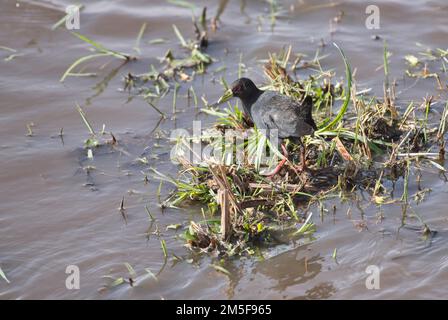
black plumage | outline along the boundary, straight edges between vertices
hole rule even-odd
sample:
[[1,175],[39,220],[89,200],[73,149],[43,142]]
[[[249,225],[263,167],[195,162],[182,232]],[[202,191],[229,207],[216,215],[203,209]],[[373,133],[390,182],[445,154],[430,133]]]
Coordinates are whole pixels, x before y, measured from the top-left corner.
[[246,78],[240,78],[232,84],[231,89],[233,96],[240,98],[242,102],[244,110],[250,117],[259,129],[278,129],[279,137],[283,139],[288,138],[293,139],[312,134],[317,128],[312,116],[312,98],[308,95],[301,104],[292,99],[292,98],[274,91],[265,91],[258,89],[250,79]]
[[[302,168],[305,169],[305,148],[301,141],[301,137],[313,134],[317,127],[312,117],[312,109],[313,105],[311,96],[306,96],[300,104],[292,98],[274,91],[265,91],[258,89],[254,83],[248,78],[240,78],[233,83],[227,98],[234,96],[239,98],[242,102],[244,110],[258,128],[268,130],[277,129],[279,138],[284,139],[288,139],[300,144],[302,147]],[[285,156],[287,157],[286,147],[282,146]],[[276,170],[275,174],[280,169]]]

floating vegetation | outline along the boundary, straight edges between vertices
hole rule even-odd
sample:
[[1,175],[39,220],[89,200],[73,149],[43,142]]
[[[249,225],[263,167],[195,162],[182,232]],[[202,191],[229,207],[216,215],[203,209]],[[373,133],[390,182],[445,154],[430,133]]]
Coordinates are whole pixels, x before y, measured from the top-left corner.
[[[404,58],[409,67],[406,71],[406,75],[412,78],[421,79],[432,78],[436,80],[439,90],[443,90],[448,88],[447,84],[443,84],[440,75],[441,73],[446,74],[447,72],[448,56],[448,49],[444,49],[438,48],[434,50],[427,48],[422,52],[417,53],[419,54],[407,54]],[[421,43],[417,45],[421,47]]]
[[16,51],[18,50],[9,47],[3,46],[0,45],[0,49],[1,51],[5,51],[9,53],[9,55],[2,59],[6,62],[12,61],[14,59],[21,56],[23,56],[26,54]]
[[[326,211],[325,200],[338,197],[342,200],[354,198],[358,191],[370,195],[370,203],[379,207],[391,204],[400,204],[403,208],[403,225],[408,217],[407,212],[412,209],[412,202],[419,203],[428,192],[422,189],[415,195],[409,195],[410,178],[414,170],[419,170],[423,167],[433,168],[443,174],[444,140],[448,104],[444,105],[443,112],[438,122],[430,121],[429,113],[436,101],[432,97],[424,99],[420,106],[416,100],[404,106],[395,95],[394,84],[389,84],[389,54],[385,44],[384,53],[385,88],[383,98],[368,96],[369,89],[358,92],[348,60],[341,49],[337,47],[345,63],[346,85],[334,81],[334,72],[322,70],[317,53],[313,63],[315,72],[306,79],[297,79],[287,71],[297,69],[298,61],[289,62],[292,55],[291,47],[277,55],[272,53],[264,66],[267,82],[263,89],[275,90],[299,100],[308,95],[313,96],[314,108],[314,117],[319,125],[315,134],[304,139],[308,152],[305,157],[310,170],[298,172],[293,163],[299,158],[300,148],[292,143],[287,143],[291,158],[277,175],[268,178],[266,174],[282,157],[275,145],[255,128],[251,128],[250,122],[238,106],[229,104],[224,110],[218,110],[211,106],[204,108],[204,112],[216,117],[215,125],[197,136],[176,138],[177,158],[182,169],[177,179],[168,178],[155,170],[156,176],[175,185],[177,189],[162,203],[164,207],[178,207],[193,201],[206,204],[208,211],[203,212],[204,220],[197,222],[191,221],[182,236],[191,250],[222,256],[259,254],[259,249],[282,243],[282,237],[287,236],[289,241],[312,241],[316,227],[311,220],[311,208],[317,208],[322,218]],[[204,159],[195,153],[195,143],[212,150],[210,157]],[[403,184],[403,193],[395,197],[394,192],[397,181]],[[364,230],[367,226],[361,221],[354,227]],[[269,161],[261,161],[269,151]],[[336,261],[337,253],[336,248],[332,255]],[[238,146],[242,146],[242,154],[238,154]],[[421,219],[422,228],[428,228]]]
[[[98,133],[94,130],[92,125],[83,109],[77,104],[76,105],[77,110],[80,115],[83,122],[88,130],[89,136],[84,142],[84,148],[87,154],[87,159],[93,160],[94,156],[94,150],[108,145],[117,150],[123,153],[128,154],[125,150],[119,148],[117,139],[112,132],[108,132],[106,136],[105,126],[104,124],[102,130]],[[120,207],[124,219],[126,220],[124,213],[124,197]],[[105,138],[109,136],[111,138]]]
[[158,281],[157,275],[154,274],[149,268],[145,268],[145,272],[143,275],[139,275],[132,266],[132,265],[127,262],[123,264],[127,271],[127,276],[118,276],[118,277],[110,275],[105,275],[101,277],[106,280],[108,283],[99,288],[98,292],[103,292],[128,283],[130,287],[138,287],[142,282],[147,281]]
[[84,56],[75,61],[64,73],[60,80],[61,83],[69,76],[82,76],[86,74],[80,73],[73,73],[74,69],[84,63],[93,59],[105,57],[112,57],[126,61],[127,62],[136,58],[128,54],[112,50],[105,47],[97,42],[94,41],[85,36],[75,32],[70,32],[75,36],[81,40],[91,45],[95,53]]
[[175,24],[172,29],[178,39],[181,46],[187,53],[180,57],[170,49],[165,54],[160,61],[165,65],[159,70],[153,65],[150,66],[150,71],[146,73],[137,75],[129,73],[124,79],[124,89],[137,95],[141,95],[145,99],[163,98],[169,92],[170,88],[169,82],[172,81],[190,82],[194,79],[195,75],[204,73],[207,66],[213,62],[213,58],[205,52],[209,44],[207,27],[206,8],[204,8],[198,22],[193,15],[193,24],[195,35],[195,39],[186,39]]
[[34,123],[32,122],[26,124],[27,130],[28,131],[26,135],[26,136],[30,137],[34,136],[33,127],[34,127]]

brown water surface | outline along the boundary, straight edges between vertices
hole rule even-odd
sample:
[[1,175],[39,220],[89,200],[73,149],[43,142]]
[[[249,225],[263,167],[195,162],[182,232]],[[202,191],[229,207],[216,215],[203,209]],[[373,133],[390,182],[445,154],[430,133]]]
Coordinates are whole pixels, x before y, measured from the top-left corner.
[[[156,193],[160,182],[152,177],[147,185],[143,180],[147,167],[134,160],[144,155],[149,158],[149,165],[163,173],[175,176],[178,168],[168,159],[171,146],[165,137],[157,138],[152,131],[169,133],[174,128],[191,128],[193,119],[202,119],[206,125],[214,119],[197,114],[197,109],[187,105],[185,94],[191,84],[181,85],[176,118],[159,123],[159,114],[138,96],[131,100],[122,90],[122,77],[129,72],[143,73],[171,48],[178,54],[182,53],[172,29],[175,23],[187,37],[192,37],[191,10],[173,5],[161,0],[149,1],[138,0],[82,1],[87,6],[81,13],[81,33],[114,50],[136,53],[132,48],[141,25],[147,23],[138,60],[120,67],[120,61],[113,60],[99,70],[100,62],[90,64],[89,72],[98,72],[96,77],[71,77],[61,84],[59,79],[69,65],[87,52],[87,46],[62,28],[52,32],[51,26],[61,18],[69,1],[19,1],[1,0],[0,5],[0,45],[16,49],[18,56],[9,61],[3,60],[12,53],[0,49],[0,235],[0,266],[10,281],[9,285],[0,277],[0,299],[61,298],[186,299],[219,298],[229,299],[354,298],[446,298],[448,283],[448,219],[446,205],[447,187],[434,168],[425,168],[422,185],[433,189],[426,200],[413,209],[436,234],[428,240],[422,239],[420,220],[410,217],[407,226],[401,228],[401,205],[383,206],[384,220],[378,223],[379,208],[369,203],[341,203],[337,200],[326,203],[326,208],[338,207],[335,216],[330,210],[323,219],[319,219],[319,208],[312,208],[317,229],[314,240],[275,247],[264,253],[264,258],[246,258],[229,261],[226,265],[232,276],[219,273],[210,266],[214,259],[192,257],[177,237],[179,231],[166,230],[167,225],[202,219],[199,207],[160,210]],[[386,39],[391,53],[391,77],[398,80],[399,106],[405,108],[411,99],[421,102],[425,95],[439,95],[434,78],[415,81],[404,76],[406,54],[415,54],[427,47],[447,49],[448,35],[448,6],[444,0],[422,1],[375,1],[381,11],[381,29],[369,31],[365,26],[367,4],[362,1],[281,1],[275,27],[271,28],[270,7],[267,2],[252,0],[229,0],[221,16],[219,30],[212,35],[207,53],[219,60],[210,66],[206,75],[196,77],[193,84],[198,95],[213,101],[222,93],[221,75],[229,82],[236,78],[241,52],[247,75],[261,84],[264,80],[259,60],[287,45],[312,59],[323,38],[327,44],[319,54],[329,56],[322,60],[323,69],[334,69],[339,77],[343,77],[343,64],[331,42],[335,41],[343,47],[356,73],[358,89],[372,88],[372,93],[381,95],[384,76],[382,66],[383,42],[372,40],[374,34]],[[120,151],[104,147],[95,152],[93,160],[88,160],[83,145],[88,133],[75,106],[81,104],[97,131],[104,125],[118,138]],[[102,276],[127,277],[126,262],[133,266],[139,276],[135,287],[124,285],[108,290],[98,290],[109,281]],[[381,271],[381,290],[366,290],[366,267],[377,264]],[[81,272],[80,290],[67,290],[65,285],[67,265],[78,265]],[[170,257],[166,266],[158,237],[151,235],[148,240],[145,233],[156,224],[166,242]],[[205,3],[211,16],[218,11],[219,1],[197,1],[196,15]],[[172,94],[157,102],[160,109],[172,116]],[[344,12],[331,39],[329,21]],[[127,225],[117,209],[124,195]],[[146,267],[158,274],[158,282],[144,276]],[[157,220],[152,227],[144,208],[146,204]],[[161,198],[166,197],[173,187],[164,183]],[[360,232],[355,226],[362,219],[368,228]],[[168,42],[156,45],[148,41],[164,37]],[[183,257],[183,261],[172,263],[171,254]],[[32,122],[33,136],[27,136],[26,126]],[[214,74],[213,70],[225,65],[228,70]],[[417,192],[416,184],[411,183],[410,194]],[[440,112],[444,105],[438,104],[433,107]],[[89,174],[82,168],[95,167]],[[337,260],[331,258],[337,247]],[[63,127],[63,140],[58,136]],[[403,191],[397,186],[397,195]]]

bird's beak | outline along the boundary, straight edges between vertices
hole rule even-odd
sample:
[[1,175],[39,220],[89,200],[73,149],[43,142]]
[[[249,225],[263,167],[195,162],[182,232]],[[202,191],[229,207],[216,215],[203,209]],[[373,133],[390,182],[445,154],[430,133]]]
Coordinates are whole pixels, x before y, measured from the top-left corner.
[[225,102],[229,100],[233,97],[233,93],[231,89],[229,89],[224,93],[225,94],[221,96],[218,101],[217,104],[220,104]]

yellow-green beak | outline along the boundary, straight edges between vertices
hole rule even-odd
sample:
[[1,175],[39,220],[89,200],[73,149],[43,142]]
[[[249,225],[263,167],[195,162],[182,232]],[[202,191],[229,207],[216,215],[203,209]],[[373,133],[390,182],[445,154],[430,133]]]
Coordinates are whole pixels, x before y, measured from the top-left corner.
[[233,93],[231,89],[228,89],[219,99],[217,103],[220,104],[225,102],[229,100],[233,97]]

